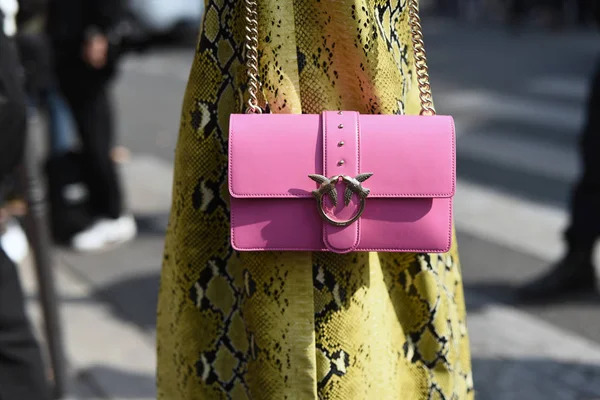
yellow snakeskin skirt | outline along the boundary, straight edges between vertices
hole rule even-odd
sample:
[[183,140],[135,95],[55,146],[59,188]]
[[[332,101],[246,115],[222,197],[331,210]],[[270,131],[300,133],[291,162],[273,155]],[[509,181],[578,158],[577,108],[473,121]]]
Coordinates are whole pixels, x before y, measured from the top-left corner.
[[[165,248],[158,309],[157,335],[159,400],[232,399],[464,400],[474,398],[460,265],[456,246],[447,254],[356,253],[344,255],[321,253],[237,253],[230,247],[227,177],[228,115],[243,110],[246,80],[243,55],[244,3],[240,0],[206,0],[206,11],[183,105],[176,157],[172,208]],[[275,113],[318,113],[326,109],[356,110],[363,113],[414,114],[420,110],[405,0],[259,0],[261,90]]]

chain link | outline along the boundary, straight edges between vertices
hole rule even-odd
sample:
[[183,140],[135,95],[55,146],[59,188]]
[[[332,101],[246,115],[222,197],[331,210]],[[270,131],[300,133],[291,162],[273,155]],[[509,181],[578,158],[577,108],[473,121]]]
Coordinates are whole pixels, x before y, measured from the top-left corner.
[[409,15],[414,53],[415,67],[420,95],[421,107],[420,115],[427,115],[431,116],[436,114],[433,104],[428,69],[426,54],[424,46],[422,28],[419,13],[419,4],[418,0],[409,0]]
[[262,110],[258,104],[257,93],[259,88],[258,75],[258,23],[257,0],[245,0],[246,6],[246,62],[248,79],[248,90],[249,94],[248,107],[245,113],[256,113],[261,114]]
[[[423,38],[422,28],[419,13],[419,0],[409,0],[409,20],[414,52],[414,58],[421,105],[421,109],[420,114],[430,116],[436,114],[433,104],[426,55]],[[248,103],[247,113],[262,113],[262,109],[258,104],[257,93],[259,88],[258,75],[258,23],[257,0],[245,0],[246,8],[246,58],[247,74],[249,78],[248,85],[249,98]]]

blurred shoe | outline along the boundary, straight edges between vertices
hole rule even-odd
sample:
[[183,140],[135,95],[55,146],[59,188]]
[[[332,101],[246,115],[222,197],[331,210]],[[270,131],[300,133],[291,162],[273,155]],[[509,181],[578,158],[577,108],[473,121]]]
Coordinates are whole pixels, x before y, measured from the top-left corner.
[[0,237],[0,243],[3,249],[10,259],[16,264],[22,263],[29,254],[29,244],[25,233],[18,222],[11,218],[6,224],[6,229]]
[[108,219],[104,220],[107,232],[108,243],[112,245],[124,243],[133,240],[137,233],[137,227],[133,216],[128,214],[129,215],[124,215],[117,219]]
[[125,215],[115,219],[100,219],[89,228],[75,235],[71,242],[73,249],[83,252],[94,252],[104,250],[111,247],[128,242],[134,239],[137,233],[137,228],[133,216],[129,215]]
[[591,252],[574,251],[568,253],[564,258],[554,265],[552,269],[531,282],[526,284],[517,290],[517,294],[518,300],[529,302],[545,300],[560,300],[560,298],[567,295],[590,292],[596,291],[596,276],[595,269],[591,261]]

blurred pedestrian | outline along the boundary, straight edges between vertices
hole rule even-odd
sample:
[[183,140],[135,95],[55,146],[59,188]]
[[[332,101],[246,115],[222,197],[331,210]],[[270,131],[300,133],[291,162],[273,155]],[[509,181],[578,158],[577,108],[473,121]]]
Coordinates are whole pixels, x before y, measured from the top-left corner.
[[[50,225],[54,240],[61,243],[68,243],[73,235],[84,230],[92,225],[94,221],[85,208],[86,204],[82,199],[73,199],[72,192],[76,184],[85,185],[82,178],[83,174],[80,164],[71,162],[75,157],[71,152],[76,144],[71,112],[60,91],[54,65],[53,53],[47,30],[47,0],[20,0],[20,10],[17,17],[18,33],[16,37],[22,63],[24,67],[27,96],[31,114],[46,114],[48,123],[48,158],[45,165],[48,192]],[[8,229],[15,229],[19,224],[10,224]],[[20,236],[12,235],[11,237],[17,238]],[[72,179],[74,176],[80,179]]]
[[132,215],[125,212],[121,186],[116,165],[111,156],[115,138],[115,115],[109,89],[117,70],[122,49],[124,10],[120,0],[50,0],[48,20],[48,30],[51,38],[59,86],[74,116],[81,148],[81,170],[85,175],[89,202],[86,208],[95,223],[72,236],[71,243],[76,250],[87,251],[99,250],[107,246],[132,240],[136,234],[136,225]]
[[[50,392],[45,375],[40,350],[34,336],[25,311],[24,297],[15,265],[0,246],[0,400],[50,400]],[[19,64],[17,47],[13,37],[16,31],[15,17],[18,7],[16,0],[0,0],[0,100],[0,164],[0,188],[8,175],[22,159],[27,126],[26,99],[21,65]],[[2,190],[0,190],[0,202],[2,202]]]
[[583,163],[583,170],[580,178],[573,190],[570,211],[570,223],[564,234],[567,249],[562,258],[547,272],[519,288],[518,293],[521,300],[529,301],[534,300],[558,300],[561,296],[575,293],[596,291],[597,277],[593,263],[593,252],[595,244],[600,235],[600,59],[596,66],[586,107],[586,119],[581,133],[579,149]]

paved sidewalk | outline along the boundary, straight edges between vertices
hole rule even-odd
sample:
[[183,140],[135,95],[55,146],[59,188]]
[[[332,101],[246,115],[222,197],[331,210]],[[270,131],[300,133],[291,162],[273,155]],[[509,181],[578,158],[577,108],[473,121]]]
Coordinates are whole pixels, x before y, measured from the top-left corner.
[[600,346],[555,327],[514,309],[487,302],[486,299],[469,292],[467,296],[469,313],[468,326],[470,331],[473,360],[474,382],[478,400],[593,400],[600,399]]
[[[93,294],[94,288],[75,274],[59,261],[56,265],[55,275],[59,294],[67,356],[73,379],[73,394],[79,399],[123,399],[148,400],[156,398],[154,373],[156,363],[154,339],[133,323],[115,317],[111,305]],[[24,263],[21,273],[26,292],[29,298],[29,310],[38,332],[41,332],[41,313],[35,298],[35,279],[30,263]]]

